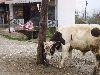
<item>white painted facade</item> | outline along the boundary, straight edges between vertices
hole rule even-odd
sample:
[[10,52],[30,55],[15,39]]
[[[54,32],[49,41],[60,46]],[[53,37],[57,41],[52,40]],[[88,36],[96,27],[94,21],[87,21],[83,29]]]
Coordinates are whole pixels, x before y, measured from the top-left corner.
[[[75,24],[75,0],[55,0],[55,18],[58,22],[57,21],[58,25],[59,26],[64,26],[72,24]],[[10,5],[9,9],[10,7],[10,19],[14,18],[13,17],[13,12],[12,14],[13,10],[12,12],[13,8],[12,9],[13,6],[12,5],[16,3],[23,3],[36,2],[40,2],[43,0],[9,0],[11,1],[6,1],[5,3]]]
[[75,24],[75,0],[57,0],[57,16],[58,22],[58,26],[67,26],[65,25]]
[[9,15],[11,21],[12,18],[13,20],[13,4],[9,4],[9,5],[10,17]]

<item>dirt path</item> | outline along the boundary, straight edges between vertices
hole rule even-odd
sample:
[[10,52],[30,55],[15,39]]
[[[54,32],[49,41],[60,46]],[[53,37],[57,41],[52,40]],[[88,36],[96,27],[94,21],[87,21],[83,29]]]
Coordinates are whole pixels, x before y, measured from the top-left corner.
[[[74,67],[66,67],[62,69],[59,69],[55,67],[51,66],[48,67],[44,66],[37,66],[36,63],[36,50],[37,44],[35,43],[25,41],[27,42],[25,42],[15,41],[6,39],[0,36],[0,75],[91,75],[93,71],[94,63],[89,61],[87,63],[86,60],[82,60],[78,58],[77,60],[76,58],[74,59],[73,57],[73,61]],[[56,57],[56,59],[60,57],[55,56],[53,60],[52,58],[51,62],[53,63],[55,59]],[[65,62],[68,62],[68,60],[65,60]],[[75,64],[76,64],[78,65],[75,66]]]

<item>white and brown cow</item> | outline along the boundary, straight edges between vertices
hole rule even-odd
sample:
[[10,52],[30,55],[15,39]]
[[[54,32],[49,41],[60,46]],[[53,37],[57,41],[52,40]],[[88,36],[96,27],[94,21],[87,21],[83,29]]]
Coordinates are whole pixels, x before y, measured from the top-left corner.
[[96,56],[96,54],[100,54],[99,52],[100,50],[100,26],[95,24],[93,25],[89,24],[91,25],[85,24],[74,24],[76,25],[72,25],[65,27],[59,27],[57,31],[55,33],[50,40],[51,41],[53,42],[50,48],[50,52],[52,56],[53,55],[55,51],[56,50],[54,49],[59,50],[61,46],[62,50],[61,48],[62,52],[62,56],[61,65],[60,63],[59,67],[63,67],[64,59],[68,57],[69,55],[70,57],[72,53],[72,49],[76,49],[80,50],[84,54],[89,51],[92,51]]

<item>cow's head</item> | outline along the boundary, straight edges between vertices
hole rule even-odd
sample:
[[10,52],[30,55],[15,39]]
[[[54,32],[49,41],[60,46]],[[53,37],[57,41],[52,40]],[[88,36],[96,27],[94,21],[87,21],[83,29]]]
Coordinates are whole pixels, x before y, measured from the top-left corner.
[[56,33],[55,31],[55,33],[52,37],[49,42],[44,42],[44,49],[52,55],[54,54],[55,50],[60,50],[62,44],[65,45],[65,41],[62,37],[62,34],[61,33],[57,31]]
[[62,37],[62,34],[60,32],[56,31],[50,40],[51,41],[53,42],[52,46],[50,50],[51,55],[53,55],[55,51],[55,49],[58,50],[60,49],[62,44],[65,45],[65,41]]
[[65,45],[65,41],[62,37],[62,34],[60,32],[56,31],[50,40],[50,41],[59,42],[63,44],[64,45]]
[[92,29],[91,32],[92,36],[97,37],[99,37],[100,36],[100,32],[99,28],[96,27]]

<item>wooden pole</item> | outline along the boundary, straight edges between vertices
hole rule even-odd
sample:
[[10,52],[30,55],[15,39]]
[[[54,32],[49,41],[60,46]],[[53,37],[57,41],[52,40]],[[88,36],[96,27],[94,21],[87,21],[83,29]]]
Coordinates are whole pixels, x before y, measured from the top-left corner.
[[46,32],[47,26],[48,12],[48,4],[49,0],[42,0],[41,8],[40,17],[39,29],[40,27],[39,31],[38,42],[37,55],[37,63],[40,64],[44,64],[44,63],[46,59],[44,47],[44,43],[42,43],[46,41]]

